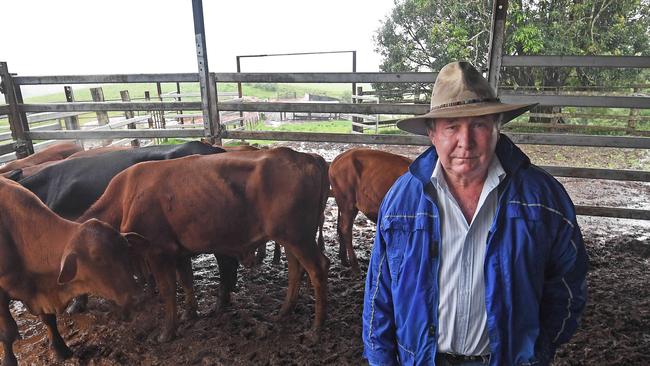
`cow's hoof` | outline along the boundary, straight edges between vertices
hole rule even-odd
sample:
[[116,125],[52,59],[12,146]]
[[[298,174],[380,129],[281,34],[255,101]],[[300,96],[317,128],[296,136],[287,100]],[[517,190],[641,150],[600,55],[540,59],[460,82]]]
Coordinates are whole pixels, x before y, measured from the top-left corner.
[[17,360],[14,354],[5,354],[5,355],[2,360],[2,366],[16,366],[18,365]]
[[280,322],[286,320],[289,315],[292,311],[294,309],[290,308],[286,308],[284,307],[279,310],[277,314],[273,315],[270,316],[270,320],[273,322]]
[[303,344],[304,344],[311,347],[317,345],[320,341],[320,330],[316,330],[312,329],[312,330],[307,331],[302,334]]
[[71,315],[83,313],[87,310],[87,303],[84,301],[80,300],[77,298],[75,298],[66,310],[67,314]]
[[182,314],[180,319],[183,321],[187,321],[196,319],[197,317],[198,319],[197,311],[194,309],[189,309],[185,311]]
[[132,318],[132,313],[130,309],[128,308],[122,308],[124,309],[120,309],[116,310],[116,313],[119,314],[119,319],[124,322],[130,322]]
[[173,338],[173,331],[163,330],[157,339],[159,343],[165,343],[171,341]]
[[347,256],[345,257],[339,257],[341,265],[341,266],[345,267],[349,267],[350,266],[349,262],[347,258]]
[[63,345],[63,346],[54,347],[50,347],[55,356],[58,361],[62,361],[68,359],[73,356],[73,352],[67,346]]

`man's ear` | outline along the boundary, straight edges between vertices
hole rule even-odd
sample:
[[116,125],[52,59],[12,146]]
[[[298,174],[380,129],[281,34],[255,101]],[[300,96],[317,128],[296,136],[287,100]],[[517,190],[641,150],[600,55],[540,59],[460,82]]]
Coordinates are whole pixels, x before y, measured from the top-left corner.
[[432,128],[427,128],[427,135],[432,144],[435,145],[434,138],[434,132]]
[[65,284],[73,280],[77,273],[77,254],[73,252],[66,255],[62,261],[61,267],[57,282],[61,285]]

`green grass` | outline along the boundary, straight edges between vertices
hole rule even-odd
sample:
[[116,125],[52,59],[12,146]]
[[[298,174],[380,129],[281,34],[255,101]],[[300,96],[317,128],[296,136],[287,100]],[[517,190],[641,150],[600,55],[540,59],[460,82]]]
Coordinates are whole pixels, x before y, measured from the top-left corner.
[[[274,99],[288,95],[295,95],[299,100],[307,93],[325,95],[339,99],[345,102],[349,102],[351,93],[351,84],[283,84],[261,83],[242,83],[243,95],[260,99]],[[128,90],[132,101],[144,101],[145,91],[149,92],[151,100],[158,101],[158,95],[156,83],[130,83],[128,84],[105,84],[101,86],[106,101],[121,101],[120,91]],[[60,93],[29,97],[24,99],[26,103],[53,103],[66,101],[62,85]],[[73,88],[76,102],[92,101],[90,88]],[[180,83],[181,93],[199,93],[199,83]],[[218,92],[237,92],[237,83],[217,83]],[[177,88],[175,83],[161,83],[161,93],[176,92]],[[95,113],[91,112],[80,116],[80,121],[82,125],[86,122],[97,119]],[[9,129],[8,119],[0,119],[0,132]],[[182,101],[200,101],[199,97],[183,97]],[[124,112],[109,112],[109,117],[122,116]],[[172,100],[170,97],[164,100]],[[221,99],[229,99],[225,97]]]

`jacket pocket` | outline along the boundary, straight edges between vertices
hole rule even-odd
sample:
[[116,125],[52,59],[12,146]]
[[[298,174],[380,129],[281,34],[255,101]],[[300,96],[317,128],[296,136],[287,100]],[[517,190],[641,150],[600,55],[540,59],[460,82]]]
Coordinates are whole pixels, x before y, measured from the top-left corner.
[[506,216],[511,224],[512,231],[509,234],[508,240],[513,244],[510,248],[513,252],[511,256],[519,268],[526,271],[531,274],[530,278],[538,278],[538,274],[544,273],[550,242],[554,234],[547,227],[547,217],[545,214],[544,208],[538,205],[518,202],[510,202],[507,207]]
[[400,274],[405,250],[409,245],[413,245],[417,241],[422,241],[426,238],[422,235],[423,231],[432,227],[432,215],[424,213],[420,214],[408,215],[384,215],[381,225],[382,235],[384,239],[386,247],[386,254],[392,280],[397,281]]

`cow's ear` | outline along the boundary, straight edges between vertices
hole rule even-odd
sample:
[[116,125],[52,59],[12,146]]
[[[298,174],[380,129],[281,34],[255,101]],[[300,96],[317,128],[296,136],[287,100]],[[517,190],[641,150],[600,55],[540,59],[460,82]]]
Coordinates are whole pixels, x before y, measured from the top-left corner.
[[21,169],[17,169],[1,174],[6,178],[17,182],[23,178],[23,170]]
[[65,256],[62,262],[61,268],[58,279],[58,284],[62,285],[67,283],[73,280],[77,273],[77,253],[70,253]]
[[127,241],[130,248],[132,248],[138,252],[144,251],[149,245],[149,240],[143,236],[137,233],[133,232],[129,232],[127,233],[123,233],[122,235]]

